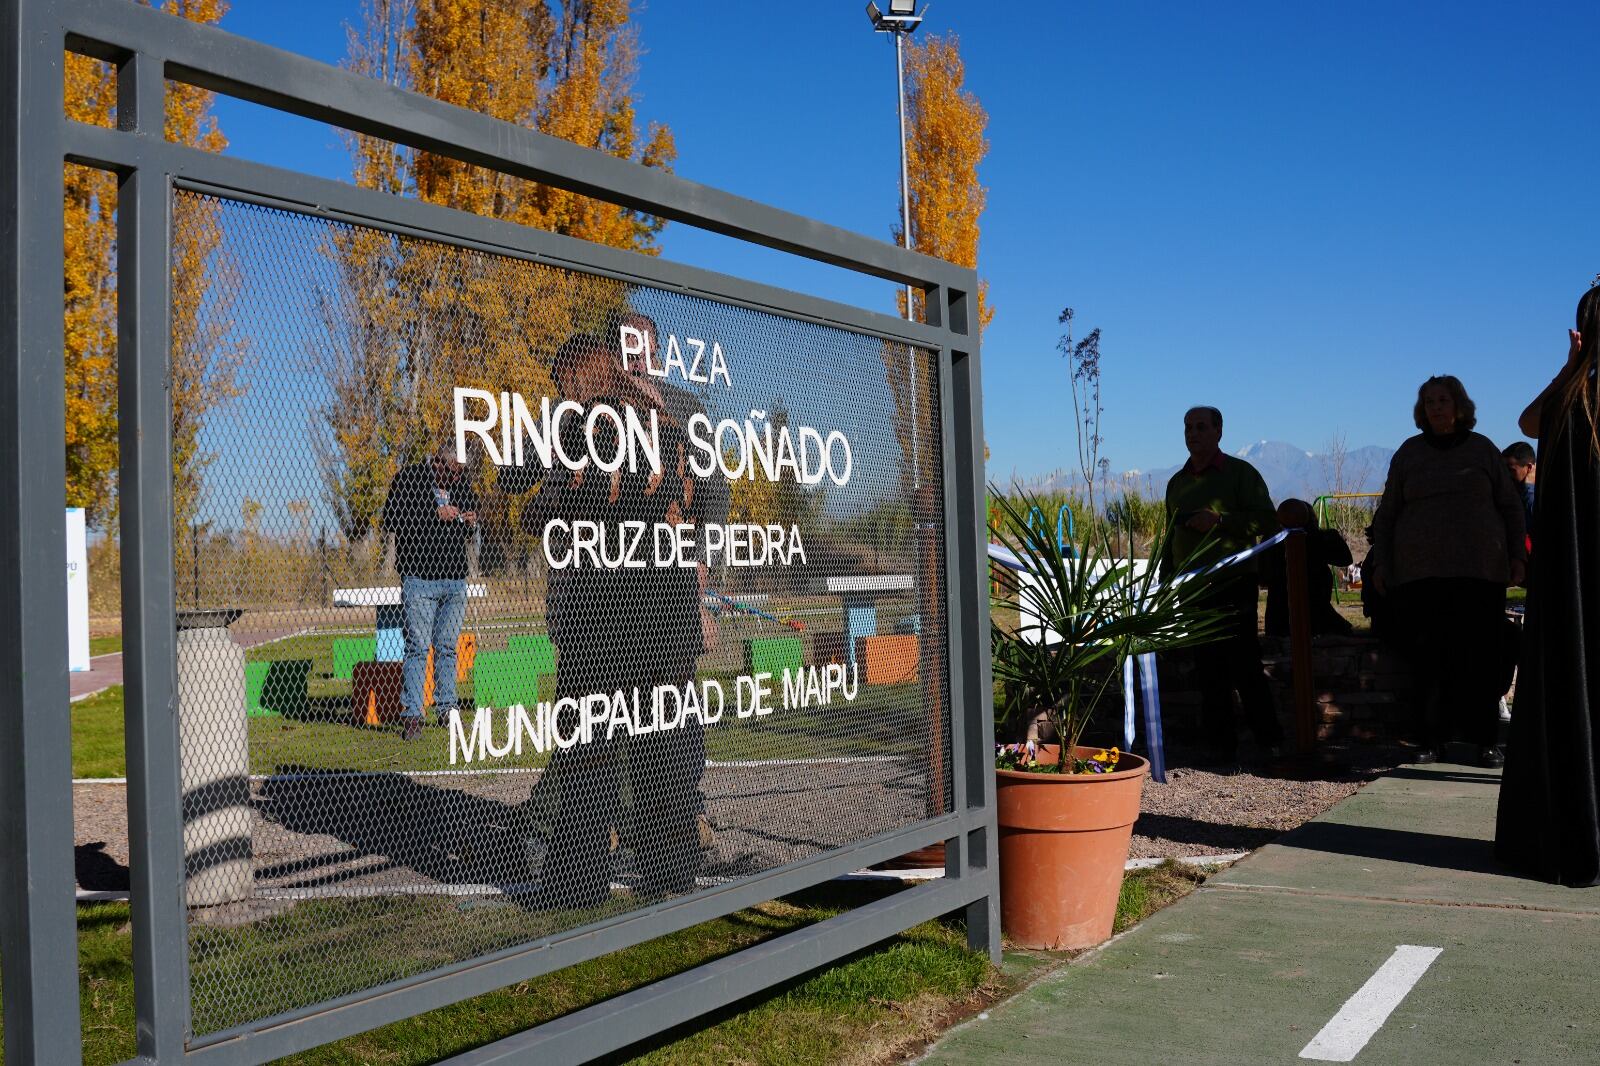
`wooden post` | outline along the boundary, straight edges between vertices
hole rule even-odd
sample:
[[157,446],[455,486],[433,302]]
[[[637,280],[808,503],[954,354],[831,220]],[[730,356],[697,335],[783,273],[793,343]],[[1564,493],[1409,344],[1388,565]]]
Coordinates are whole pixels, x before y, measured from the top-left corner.
[[1296,753],[1302,755],[1310,754],[1315,749],[1317,728],[1313,695],[1314,683],[1307,570],[1307,536],[1304,530],[1291,530],[1285,545],[1285,566],[1287,583]]

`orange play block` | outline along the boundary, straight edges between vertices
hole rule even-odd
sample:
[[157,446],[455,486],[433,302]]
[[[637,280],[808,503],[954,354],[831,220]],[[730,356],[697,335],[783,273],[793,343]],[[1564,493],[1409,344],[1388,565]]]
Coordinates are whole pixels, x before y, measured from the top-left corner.
[[[470,676],[475,659],[476,649],[475,633],[463,632],[458,636],[457,657],[457,681],[458,685]],[[434,678],[433,660],[434,650],[431,646],[428,650],[424,681],[423,704],[428,707],[433,704]]]
[[920,655],[918,635],[869,635],[857,638],[856,654],[858,665],[868,685],[875,685],[913,682],[917,680]]

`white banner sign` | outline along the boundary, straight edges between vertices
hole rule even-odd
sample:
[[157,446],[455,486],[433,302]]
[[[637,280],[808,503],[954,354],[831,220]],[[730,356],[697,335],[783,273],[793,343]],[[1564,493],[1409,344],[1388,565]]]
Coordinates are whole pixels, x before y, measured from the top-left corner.
[[66,543],[69,668],[75,672],[90,670],[89,613],[86,519],[83,508],[66,508]]

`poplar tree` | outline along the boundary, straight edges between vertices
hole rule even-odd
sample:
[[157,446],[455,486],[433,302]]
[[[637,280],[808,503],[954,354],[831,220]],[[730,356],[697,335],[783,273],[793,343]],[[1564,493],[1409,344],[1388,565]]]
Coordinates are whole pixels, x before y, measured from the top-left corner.
[[[977,97],[966,88],[958,38],[952,34],[906,43],[906,71],[907,163],[912,241],[911,248],[968,268],[976,267],[981,215],[986,203],[986,191],[976,173],[989,147],[984,135],[988,117]],[[993,318],[986,282],[979,281],[977,324],[981,330]],[[914,318],[924,320],[923,296],[915,293]],[[898,222],[893,230],[896,243],[904,243],[904,230]],[[899,308],[905,314],[903,291]]]
[[[115,249],[116,179],[108,172],[70,164],[64,169],[64,368],[67,398],[67,503],[86,508],[92,525],[104,526],[115,515],[118,460]],[[201,473],[210,458],[198,451],[198,436],[207,410],[239,392],[235,376],[242,352],[228,340],[225,293],[213,292],[222,237],[212,209],[185,199],[174,214],[172,257],[172,417],[176,521],[186,524],[198,505]],[[66,118],[107,128],[115,125],[116,86],[114,74],[105,63],[70,53],[65,57],[64,97]],[[169,82],[163,121],[169,141],[220,152],[227,144],[211,114],[212,92]],[[200,23],[215,24],[228,8],[224,0],[162,0],[162,11]]]
[[[988,116],[976,98],[964,85],[964,67],[956,36],[932,36],[906,45],[906,153],[912,249],[966,267],[976,267],[980,217],[987,199],[976,172],[989,146],[984,134]],[[901,418],[897,421],[897,437],[906,460],[902,479],[905,498],[911,499],[928,478],[918,479],[912,467],[929,462],[928,442],[934,441],[937,419],[930,373],[913,374],[911,353],[902,345],[884,345],[883,356],[889,386]],[[975,326],[980,332],[993,317],[985,281],[978,282]],[[925,321],[924,295],[913,289],[912,319]],[[905,317],[907,292],[902,289],[896,294],[900,314]],[[898,221],[892,229],[896,243],[904,243],[904,228]]]
[[[199,449],[199,437],[207,412],[244,392],[237,376],[245,355],[243,341],[233,337],[229,312],[239,289],[236,267],[223,252],[219,202],[193,195],[174,198],[171,246],[171,401],[175,523],[181,527],[194,520],[201,501],[204,472],[215,456]],[[185,84],[169,81],[165,100],[165,134],[169,141],[220,154],[228,144],[210,110],[215,93]],[[225,0],[164,0],[163,11],[203,24],[216,24],[229,8]]]
[[[622,283],[434,243],[353,232],[339,235],[331,249],[344,278],[339,296],[325,306],[330,342],[318,360],[334,395],[319,432],[325,486],[349,539],[366,536],[393,472],[443,439],[448,429],[448,391],[429,386],[443,380],[475,380],[534,397],[551,392],[548,358],[567,336],[579,330],[597,331],[627,304]],[[626,0],[366,0],[360,26],[350,32],[349,68],[463,108],[649,166],[669,168],[676,151],[669,128],[653,124],[641,133],[632,98],[640,46]],[[663,220],[431,153],[408,150],[369,138],[352,137],[355,182],[459,210],[652,255]],[[480,513],[487,554],[514,556],[517,498],[493,493]]]
[[[102,526],[112,514],[117,456],[116,304],[114,275],[116,178],[110,172],[70,163],[64,169],[63,208],[64,232],[64,360],[66,403],[66,504],[86,509],[90,526]],[[64,91],[66,118],[98,126],[114,126],[115,79],[105,64],[70,52],[65,58]]]

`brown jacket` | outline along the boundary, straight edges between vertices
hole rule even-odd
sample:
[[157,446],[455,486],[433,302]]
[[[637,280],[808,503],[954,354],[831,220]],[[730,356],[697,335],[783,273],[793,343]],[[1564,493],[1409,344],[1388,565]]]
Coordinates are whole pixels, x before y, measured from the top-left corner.
[[1471,431],[1455,445],[1440,448],[1420,434],[1405,441],[1393,457],[1381,501],[1374,519],[1374,555],[1381,575],[1391,587],[1426,578],[1474,578],[1508,585],[1510,559],[1526,560],[1523,507],[1499,450],[1487,437]]

